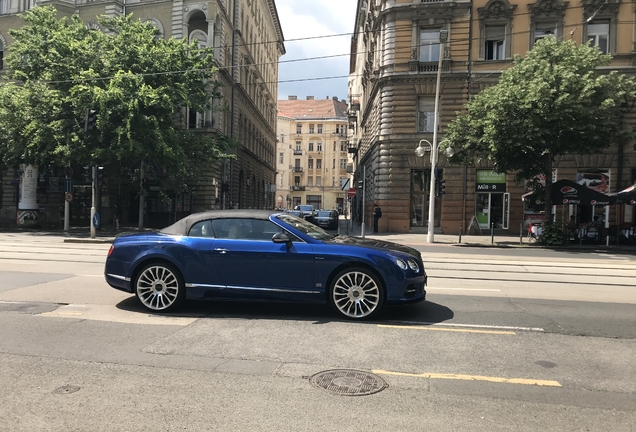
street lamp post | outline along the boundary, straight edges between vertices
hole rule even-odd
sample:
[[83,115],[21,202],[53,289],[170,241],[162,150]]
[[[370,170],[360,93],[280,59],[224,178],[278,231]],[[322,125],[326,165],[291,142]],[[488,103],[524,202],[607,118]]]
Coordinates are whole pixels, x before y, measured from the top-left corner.
[[448,38],[448,34],[447,30],[441,30],[439,36],[440,46],[438,66],[434,110],[435,110],[434,121],[433,142],[431,146],[431,169],[429,197],[429,211],[427,233],[427,243],[434,243],[434,232],[435,192],[435,186],[437,159],[437,154],[438,148],[437,137],[439,125],[439,101],[441,82],[441,74],[444,51],[444,44]]

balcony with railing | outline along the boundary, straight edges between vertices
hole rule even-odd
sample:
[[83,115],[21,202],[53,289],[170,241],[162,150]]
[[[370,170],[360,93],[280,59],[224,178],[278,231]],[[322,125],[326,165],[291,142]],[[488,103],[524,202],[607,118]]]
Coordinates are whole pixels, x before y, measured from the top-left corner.
[[291,186],[291,191],[305,191],[305,186],[296,185],[292,185],[294,186]]
[[303,171],[303,167],[299,166],[295,166],[292,168],[292,172],[297,172],[302,173]]
[[293,155],[301,155],[303,154],[302,150],[294,150],[293,153]]

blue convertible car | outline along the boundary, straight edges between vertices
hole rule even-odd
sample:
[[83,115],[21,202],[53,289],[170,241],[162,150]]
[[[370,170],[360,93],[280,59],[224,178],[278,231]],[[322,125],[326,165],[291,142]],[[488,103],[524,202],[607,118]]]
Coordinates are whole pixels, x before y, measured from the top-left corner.
[[412,248],[389,242],[355,237],[335,236],[304,220],[288,213],[256,210],[223,210],[193,214],[158,232],[118,236],[109,250],[105,268],[105,279],[111,287],[135,294],[143,306],[153,311],[171,311],[186,299],[235,300],[328,303],[344,317],[355,319],[369,318],[376,315],[385,304],[403,304],[425,300],[427,278],[419,252]]

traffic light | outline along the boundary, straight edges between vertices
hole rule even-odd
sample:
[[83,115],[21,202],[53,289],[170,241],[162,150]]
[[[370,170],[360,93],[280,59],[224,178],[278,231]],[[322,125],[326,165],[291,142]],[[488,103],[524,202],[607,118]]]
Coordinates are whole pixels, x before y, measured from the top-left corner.
[[444,193],[445,195],[445,180],[440,177],[436,178],[436,196],[442,196]]
[[142,180],[142,188],[147,191],[151,188],[150,187],[149,179],[145,177]]
[[364,185],[364,180],[358,180],[357,184],[357,188],[359,189],[363,189]]
[[92,182],[92,166],[88,165],[83,167],[84,171],[82,175],[83,179],[84,177],[85,182]]
[[85,122],[85,132],[87,132],[92,131],[96,129],[96,122],[97,112],[99,112],[95,109],[88,109],[86,113]]
[[97,166],[97,178],[96,180],[98,184],[101,184],[103,182],[104,172],[104,167],[102,166]]

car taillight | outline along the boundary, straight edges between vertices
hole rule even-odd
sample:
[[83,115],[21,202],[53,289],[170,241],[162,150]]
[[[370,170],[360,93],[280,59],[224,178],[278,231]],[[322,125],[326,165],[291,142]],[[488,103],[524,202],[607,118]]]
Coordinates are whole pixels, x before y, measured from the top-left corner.
[[107,256],[110,256],[114,250],[114,245],[111,244],[111,245],[108,252]]

